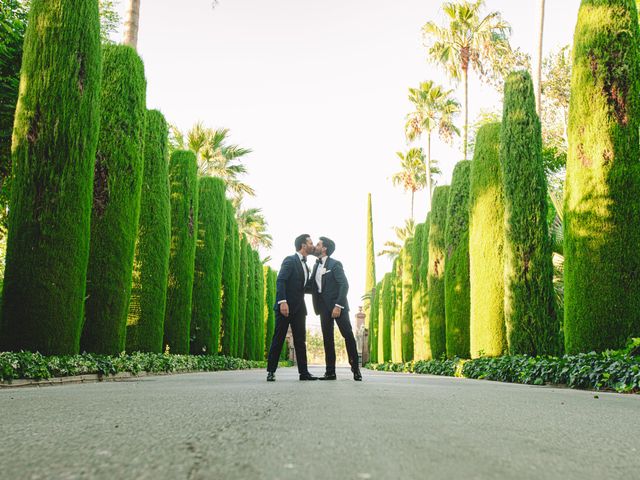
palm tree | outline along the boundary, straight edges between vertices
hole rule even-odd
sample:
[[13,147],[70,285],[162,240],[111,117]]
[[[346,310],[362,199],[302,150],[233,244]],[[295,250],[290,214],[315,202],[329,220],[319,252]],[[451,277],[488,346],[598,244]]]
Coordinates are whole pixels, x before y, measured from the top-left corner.
[[392,175],[391,179],[394,186],[401,185],[405,191],[411,192],[411,220],[414,216],[414,200],[415,192],[424,188],[426,184],[426,174],[425,157],[421,148],[410,148],[406,153],[395,152],[401,162],[401,170]]
[[[460,111],[460,104],[452,96],[452,90],[447,90],[431,81],[421,82],[418,88],[409,88],[409,98],[415,110],[407,115],[407,122],[405,126],[405,133],[408,140],[413,141],[426,131],[427,137],[427,170],[431,171],[432,164],[431,151],[431,136],[433,131],[437,129],[439,136],[449,143],[454,134],[459,135],[459,131],[453,122],[453,117]],[[428,175],[426,181],[428,204],[427,212],[431,210],[431,201],[433,188],[431,175]]]
[[407,239],[413,238],[415,231],[415,224],[413,219],[406,219],[404,227],[393,227],[398,241],[387,241],[384,245],[385,248],[377,254],[378,256],[387,255],[392,262],[400,253]]
[[545,9],[545,0],[539,0],[539,8],[540,12],[539,19],[539,27],[537,59],[537,79],[536,90],[537,112],[540,117],[541,114],[542,106],[541,102],[542,82],[542,66],[543,44],[544,21]]
[[242,210],[237,209],[236,218],[238,225],[240,236],[244,234],[252,247],[256,249],[261,246],[267,249],[271,249],[273,237],[267,233],[268,224],[260,208],[250,208]]
[[468,74],[470,67],[483,79],[497,73],[493,71],[494,66],[499,64],[502,56],[511,56],[511,48],[508,40],[511,30],[509,24],[503,20],[499,12],[493,12],[481,17],[481,10],[484,6],[484,0],[472,2],[465,0],[460,3],[446,2],[442,7],[449,23],[447,27],[441,27],[433,22],[428,22],[422,27],[428,49],[428,55],[431,61],[444,67],[450,78],[457,81],[462,80],[464,87],[464,120],[463,149],[464,159],[467,159],[468,110]]
[[228,191],[236,198],[241,198],[245,194],[251,196],[255,195],[253,188],[241,181],[239,177],[247,173],[246,166],[241,163],[240,158],[252,152],[252,150],[234,145],[227,145],[229,130],[225,128],[213,129],[204,126],[202,122],[197,122],[185,135],[176,126],[171,126],[170,150],[181,149],[187,149],[195,152],[198,162],[198,173],[202,176],[217,176],[226,182]]
[[137,45],[139,24],[140,0],[129,0],[129,1],[125,23],[125,30],[123,43],[137,49]]

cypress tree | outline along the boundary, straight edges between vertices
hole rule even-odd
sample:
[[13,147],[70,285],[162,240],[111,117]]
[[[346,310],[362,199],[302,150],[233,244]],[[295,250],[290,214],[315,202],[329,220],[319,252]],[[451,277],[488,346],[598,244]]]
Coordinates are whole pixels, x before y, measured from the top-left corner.
[[236,250],[236,244],[240,241],[236,233],[237,229],[237,223],[235,217],[235,210],[230,201],[227,200],[225,206],[227,214],[227,224],[225,242],[225,248],[223,260],[222,287],[223,291],[221,313],[222,311],[222,354],[228,356],[234,356],[236,347],[234,345],[234,335],[233,331],[237,317],[238,305],[238,273],[236,269],[239,265],[239,260],[236,262],[235,254]]
[[503,170],[505,210],[505,318],[507,337],[510,353],[535,355],[556,354],[559,350],[559,331],[554,302],[552,255],[547,222],[547,189],[541,154],[542,143],[540,123],[536,113],[533,86],[529,73],[524,70],[510,73],[505,84],[504,101],[500,145],[500,161]]
[[401,336],[402,362],[408,362],[412,360],[414,355],[413,348],[413,316],[412,305],[414,300],[412,279],[413,281],[413,272],[415,259],[413,258],[414,250],[414,238],[408,238],[402,252],[402,325]]
[[639,36],[636,6],[631,0],[585,1],[581,3],[574,36],[573,63],[568,131],[569,141],[564,211],[564,301],[565,309],[564,330],[566,351],[571,354],[622,348],[629,337],[640,336],[640,169],[638,139],[640,97],[638,48]]
[[125,350],[126,324],[131,290],[134,252],[139,220],[141,187],[144,164],[144,140],[146,109],[146,82],[143,63],[135,50],[128,46],[105,44],[103,48],[103,70],[101,100],[101,125],[94,173],[93,206],[91,219],[90,252],[86,284],[85,321],[81,341],[81,348],[88,352],[114,355]]
[[255,272],[256,270],[255,259],[250,248],[248,250],[247,275],[246,311],[245,330],[244,358],[249,359],[253,359],[256,332],[255,327],[255,297],[256,293],[255,286]]
[[470,174],[469,225],[470,287],[470,352],[473,359],[482,355],[491,356],[499,356],[507,353],[507,345],[504,316],[504,251],[504,202],[502,172],[499,160],[500,136],[500,123],[491,123],[483,126],[478,130]]
[[394,311],[393,320],[392,343],[392,357],[394,362],[398,363],[402,362],[402,332],[403,310],[403,284],[404,246],[403,248],[394,262]]
[[195,154],[191,151],[177,150],[171,155],[169,170],[171,209],[171,244],[167,290],[167,302],[165,316],[164,344],[172,354],[188,354],[190,349],[190,330],[193,287],[198,218],[198,189],[197,162]]
[[469,280],[469,192],[470,160],[459,161],[454,169],[449,194],[446,226],[445,233],[445,306],[446,328],[446,348],[448,357],[470,358],[469,351],[470,291]]
[[268,356],[269,349],[275,328],[275,311],[272,309],[276,299],[276,280],[277,276],[275,271],[268,267],[265,267],[266,274],[265,277],[265,305],[264,307],[266,323],[265,346],[264,355],[266,359]]
[[432,359],[428,310],[429,306],[428,295],[428,280],[429,258],[429,237],[431,221],[431,214],[430,211],[427,215],[422,234],[421,255],[419,270],[420,288],[421,292],[419,297],[421,303],[420,307],[422,312],[419,318],[420,328],[422,332],[419,339],[424,350],[424,354],[423,358],[416,358],[416,360],[421,359],[428,360]]
[[13,135],[13,181],[9,213],[6,264],[0,333],[0,350],[23,350],[38,351],[43,354],[76,354],[79,350],[89,246],[91,203],[91,189],[99,129],[99,97],[101,78],[100,28],[97,0],[33,0],[24,42],[20,94],[16,108]]
[[445,233],[449,190],[449,186],[439,186],[434,189],[431,214],[431,222],[429,234],[429,247],[428,256],[429,260],[428,273],[428,313],[431,351],[433,359],[438,359],[446,354],[445,288]]
[[222,179],[215,177],[201,177],[198,182],[199,186],[197,237],[194,270],[190,333],[191,342],[190,347],[191,354],[217,354],[219,345],[222,267],[226,226],[226,217],[225,200],[226,184]]
[[237,357],[242,358],[246,358],[244,353],[245,347],[245,340],[247,324],[247,301],[248,279],[248,259],[250,247],[245,235],[243,234],[240,241],[239,285],[238,303],[237,350]]
[[380,288],[380,284],[377,284],[373,291],[373,296],[371,300],[370,316],[369,329],[368,328],[369,360],[372,363],[377,363],[378,331],[378,316],[380,299],[381,293]]
[[133,276],[126,331],[126,350],[161,353],[162,349],[170,243],[170,207],[168,169],[168,127],[164,116],[157,110],[147,110],[144,146],[144,173],[142,181],[138,231],[135,249]]
[[233,255],[232,259],[233,263],[234,281],[235,303],[234,309],[235,313],[233,320],[232,336],[231,340],[232,342],[231,347],[232,345],[231,355],[234,357],[239,357],[241,356],[238,351],[239,341],[239,335],[238,331],[239,321],[238,315],[239,309],[240,273],[240,238],[239,227],[236,220],[233,226]]
[[256,331],[254,349],[254,360],[264,360],[265,342],[264,304],[264,287],[262,263],[259,257],[259,253],[255,250],[251,252],[254,256],[255,267],[255,285],[256,293],[254,297],[255,301],[254,322]]
[[[376,284],[375,263],[373,228],[372,212],[371,193],[368,194],[367,219],[367,223],[366,268],[365,293],[371,293]],[[370,310],[369,305],[370,301],[365,301],[364,312],[366,315],[365,319],[367,328],[369,328],[370,322],[369,323]]]
[[383,363],[391,359],[390,329],[391,325],[390,319],[391,299],[391,294],[390,290],[391,282],[390,278],[392,274],[388,273],[384,275],[380,285],[379,311],[378,316],[378,336],[377,359],[379,363]]
[[413,332],[413,348],[415,360],[426,360],[426,341],[425,336],[428,325],[425,319],[424,303],[422,298],[423,292],[422,284],[426,282],[426,277],[421,277],[425,224],[421,223],[415,226],[415,230],[412,248],[413,269],[412,270],[412,300]]

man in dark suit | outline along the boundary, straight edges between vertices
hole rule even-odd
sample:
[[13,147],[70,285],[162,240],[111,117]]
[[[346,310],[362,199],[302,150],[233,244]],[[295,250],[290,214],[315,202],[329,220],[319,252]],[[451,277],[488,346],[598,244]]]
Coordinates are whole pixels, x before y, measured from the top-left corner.
[[309,235],[304,234],[295,238],[296,253],[285,258],[277,276],[275,309],[276,313],[276,321],[274,333],[268,356],[267,381],[275,381],[275,372],[289,325],[291,326],[300,380],[317,380],[317,377],[310,374],[307,368],[306,343],[306,319],[307,311],[304,299],[305,290],[309,281],[309,269],[306,263],[307,255],[314,252],[314,245]]
[[319,241],[315,248],[314,254],[318,259],[311,275],[311,280],[308,290],[311,291],[315,313],[320,316],[322,329],[326,364],[326,374],[319,380],[336,380],[335,366],[336,360],[334,337],[334,322],[336,323],[344,339],[354,380],[361,381],[362,377],[359,369],[357,347],[349,316],[349,308],[347,299],[348,283],[341,262],[330,257],[335,250],[335,243],[327,237],[320,237]]

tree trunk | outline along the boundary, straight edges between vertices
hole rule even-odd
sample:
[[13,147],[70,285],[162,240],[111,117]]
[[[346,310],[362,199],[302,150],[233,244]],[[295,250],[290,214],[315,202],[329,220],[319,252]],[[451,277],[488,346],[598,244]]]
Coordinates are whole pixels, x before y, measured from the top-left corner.
[[431,133],[430,130],[427,134],[427,175],[426,179],[427,187],[427,198],[428,196],[427,205],[427,213],[431,211],[432,188],[431,169]]
[[127,9],[127,14],[125,23],[124,44],[137,49],[138,32],[139,24],[140,0],[129,0],[129,5]]
[[545,0],[539,0],[540,14],[539,34],[538,39],[538,47],[537,70],[536,100],[538,117],[539,115],[540,117],[542,108],[541,101],[541,92],[542,70],[543,42],[544,21],[545,7]]
[[464,121],[463,144],[463,159],[467,160],[467,154],[468,132],[468,68],[463,69],[464,81]]

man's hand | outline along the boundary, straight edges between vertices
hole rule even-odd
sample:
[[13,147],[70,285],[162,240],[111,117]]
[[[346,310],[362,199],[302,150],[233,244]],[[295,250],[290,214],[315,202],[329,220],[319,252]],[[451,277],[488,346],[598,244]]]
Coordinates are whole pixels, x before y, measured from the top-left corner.
[[334,319],[339,318],[342,312],[342,310],[340,307],[336,306],[335,306],[332,311],[331,317]]
[[280,306],[280,312],[284,317],[288,317],[289,315],[289,308],[287,302],[282,302],[284,303],[280,303],[279,308]]

